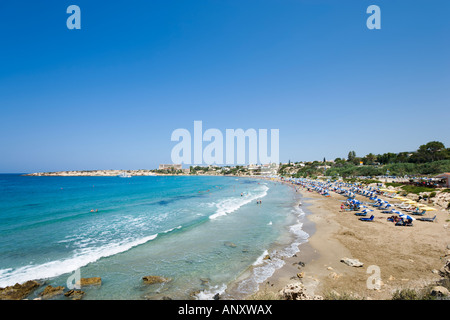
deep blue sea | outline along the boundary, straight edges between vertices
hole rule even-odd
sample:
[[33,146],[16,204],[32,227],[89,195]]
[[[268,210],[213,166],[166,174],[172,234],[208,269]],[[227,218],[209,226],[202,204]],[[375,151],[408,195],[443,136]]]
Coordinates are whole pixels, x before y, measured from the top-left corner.
[[[284,264],[283,257],[292,256],[308,236],[302,229],[304,214],[296,204],[298,195],[288,186],[268,180],[234,177],[188,176],[152,176],[127,178],[113,177],[37,177],[8,174],[0,176],[0,288],[29,280],[38,280],[47,285],[68,287],[77,272],[82,278],[102,277],[102,286],[83,287],[84,299],[160,299],[164,297],[175,299],[210,299],[218,292],[224,298],[232,298],[251,293],[278,268]],[[172,280],[164,283],[149,285],[143,283],[142,277],[150,275],[161,276]],[[264,260],[265,254],[270,254],[272,259]]]

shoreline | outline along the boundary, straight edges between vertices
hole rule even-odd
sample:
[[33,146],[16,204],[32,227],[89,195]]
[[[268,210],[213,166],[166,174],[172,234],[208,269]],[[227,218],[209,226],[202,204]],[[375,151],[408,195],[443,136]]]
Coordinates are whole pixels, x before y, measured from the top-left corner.
[[[325,197],[315,192],[309,192],[301,186],[280,179],[256,176],[231,176],[237,178],[256,178],[282,184],[288,187],[286,201],[294,210],[301,200],[301,209],[304,213],[299,220],[302,224],[301,230],[308,234],[306,241],[299,244],[297,253],[290,257],[282,257],[284,264],[275,270],[272,275],[259,284],[256,292],[247,295],[234,290],[240,282],[253,276],[254,265],[250,265],[245,271],[227,285],[227,292],[220,298],[226,300],[267,300],[267,297],[273,298],[290,283],[301,283],[308,297],[318,296],[327,298],[331,295],[349,297],[353,299],[369,299],[386,300],[391,298],[393,291],[404,288],[421,288],[440,279],[437,270],[441,269],[445,261],[441,259],[450,253],[450,233],[448,215],[447,211],[437,211],[438,218],[434,223],[414,221],[414,227],[397,227],[391,222],[386,221],[387,215],[374,208],[375,221],[367,223],[359,221],[353,212],[340,212],[340,205],[347,197],[330,191],[330,197]],[[381,287],[377,289],[368,289],[367,284],[371,275],[368,271],[368,266],[377,266],[381,271]],[[362,268],[350,267],[341,262],[343,257],[357,259],[365,264]],[[357,195],[357,199],[367,202],[367,198]],[[274,244],[269,250],[273,250],[278,245]],[[292,233],[292,238],[294,243],[296,239]]]
[[[413,227],[399,227],[385,219],[389,216],[374,208],[375,221],[369,223],[360,221],[352,212],[340,212],[339,206],[347,197],[331,192],[331,197],[325,197],[315,192],[308,192],[297,185],[302,198],[303,205],[306,216],[305,232],[311,233],[307,241],[299,246],[299,252],[294,256],[285,260],[286,263],[261,285],[255,297],[274,296],[290,283],[301,283],[304,287],[305,292],[309,297],[319,296],[327,298],[332,297],[338,298],[388,300],[396,290],[409,289],[420,289],[441,279],[437,271],[444,265],[445,260],[440,259],[447,254],[450,242],[450,231],[447,225],[448,213],[444,211],[435,211],[438,218],[435,222],[414,221]],[[371,274],[368,270],[369,265],[380,269],[381,286],[376,289],[368,289]],[[363,267],[350,267],[340,261],[343,257],[357,259],[363,263]],[[368,201],[363,196],[356,197],[363,201]],[[302,273],[301,279],[296,275]],[[304,267],[298,264],[303,261]]]

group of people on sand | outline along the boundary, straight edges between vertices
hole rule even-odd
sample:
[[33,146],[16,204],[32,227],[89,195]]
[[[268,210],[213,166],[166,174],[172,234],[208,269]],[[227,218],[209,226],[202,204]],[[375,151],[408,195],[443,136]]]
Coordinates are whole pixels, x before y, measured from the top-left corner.
[[398,226],[413,226],[412,219],[408,218],[404,218],[397,216],[392,215],[386,219],[389,221],[395,222],[395,225]]
[[360,208],[358,204],[347,201],[347,202],[341,204],[340,208],[342,212],[348,210],[359,210],[359,208]]

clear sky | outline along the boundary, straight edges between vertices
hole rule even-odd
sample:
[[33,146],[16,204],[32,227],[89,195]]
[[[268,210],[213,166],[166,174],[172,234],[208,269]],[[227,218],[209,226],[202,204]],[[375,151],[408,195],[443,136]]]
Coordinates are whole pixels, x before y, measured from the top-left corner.
[[[97,1],[91,0],[17,1],[0,2],[0,172],[26,172],[91,169],[125,169],[156,168],[158,163],[171,163],[171,151],[176,143],[169,139],[176,128],[185,128],[193,132],[193,120],[202,120],[204,129],[280,129],[280,158],[281,162],[343,158],[353,149],[358,157],[371,153],[413,151],[426,142],[437,140],[450,147],[450,1],[446,0],[370,0],[199,0]],[[66,8],[73,3],[81,8],[81,30],[68,30]],[[381,10],[381,30],[369,30],[366,25],[368,5],[377,4]]]

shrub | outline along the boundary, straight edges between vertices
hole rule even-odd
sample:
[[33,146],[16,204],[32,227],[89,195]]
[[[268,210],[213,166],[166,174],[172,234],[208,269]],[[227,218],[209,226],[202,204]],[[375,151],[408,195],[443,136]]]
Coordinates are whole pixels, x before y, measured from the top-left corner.
[[419,296],[415,290],[409,289],[403,289],[401,290],[396,290],[393,295],[392,298],[392,300],[419,300]]

